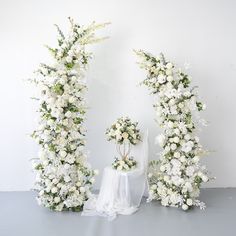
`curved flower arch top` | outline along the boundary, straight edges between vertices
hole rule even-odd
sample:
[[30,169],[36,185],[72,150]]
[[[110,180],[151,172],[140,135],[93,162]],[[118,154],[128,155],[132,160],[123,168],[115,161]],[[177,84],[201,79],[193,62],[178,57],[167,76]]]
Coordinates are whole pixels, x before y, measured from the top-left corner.
[[51,209],[59,211],[64,210],[71,210],[78,211],[82,209],[84,202],[88,199],[96,171],[92,170],[87,161],[86,151],[84,151],[86,131],[83,124],[87,108],[84,96],[87,89],[86,81],[84,75],[92,55],[86,48],[87,45],[98,42],[104,39],[96,37],[95,31],[106,26],[106,24],[97,24],[93,23],[87,27],[78,25],[69,17],[70,25],[70,30],[66,37],[56,24],[59,35],[58,40],[58,46],[54,48],[47,46],[54,60],[53,64],[41,64],[36,72],[36,78],[31,80],[36,84],[40,91],[39,104],[39,109],[40,119],[38,128],[33,132],[32,137],[37,141],[40,146],[39,158],[35,160],[34,165],[37,174],[35,187],[38,192],[37,201],[42,205]]
[[205,166],[201,166],[200,161],[201,156],[206,154],[196,135],[196,126],[197,122],[201,121],[197,112],[204,110],[206,106],[199,100],[194,88],[190,88],[190,80],[189,76],[171,62],[165,59],[163,53],[156,57],[141,50],[136,52],[140,60],[139,66],[147,72],[147,78],[141,83],[147,86],[151,93],[155,95],[156,99],[154,106],[157,117],[157,121],[164,132],[157,137],[158,142],[163,149],[158,162],[152,161],[149,176],[149,200],[155,199],[160,200],[162,205],[167,206],[182,207],[183,211],[195,206],[199,206],[204,209],[205,205],[197,199],[199,195],[201,183],[209,180],[208,174]]

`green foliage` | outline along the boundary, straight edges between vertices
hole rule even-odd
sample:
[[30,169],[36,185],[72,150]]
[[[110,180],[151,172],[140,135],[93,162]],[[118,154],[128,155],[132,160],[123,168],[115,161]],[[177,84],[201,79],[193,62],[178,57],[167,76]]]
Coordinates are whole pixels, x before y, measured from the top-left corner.
[[63,86],[62,84],[58,83],[54,85],[53,88],[52,88],[55,93],[59,95],[62,95],[64,91]]
[[198,111],[204,110],[203,109],[203,104],[200,102],[196,102],[196,107],[197,105]]

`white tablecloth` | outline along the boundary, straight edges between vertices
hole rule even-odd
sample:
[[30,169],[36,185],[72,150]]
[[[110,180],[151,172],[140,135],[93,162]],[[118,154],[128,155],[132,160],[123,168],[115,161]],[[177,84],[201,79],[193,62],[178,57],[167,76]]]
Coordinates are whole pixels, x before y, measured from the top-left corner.
[[146,132],[143,139],[143,142],[135,148],[134,152],[135,154],[134,156],[138,163],[136,169],[129,171],[118,171],[109,166],[104,169],[102,181],[100,191],[98,195],[92,195],[89,200],[85,203],[82,215],[87,216],[91,216],[98,215],[108,217],[109,220],[113,220],[118,214],[129,215],[133,213],[138,210],[140,203],[144,193],[147,181],[146,174],[148,159],[148,133]]

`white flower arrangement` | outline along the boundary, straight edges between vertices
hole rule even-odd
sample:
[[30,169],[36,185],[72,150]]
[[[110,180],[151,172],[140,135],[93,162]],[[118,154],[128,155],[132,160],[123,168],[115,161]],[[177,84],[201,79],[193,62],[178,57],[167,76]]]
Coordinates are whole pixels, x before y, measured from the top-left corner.
[[190,77],[179,69],[178,70],[172,62],[166,61],[162,53],[159,57],[155,57],[150,54],[143,51],[135,51],[141,61],[139,66],[147,71],[147,78],[141,83],[148,87],[152,94],[156,95],[157,99],[154,106],[156,110],[157,120],[163,131],[156,139],[159,144],[163,149],[159,161],[150,163],[149,178],[149,201],[155,199],[160,200],[162,205],[167,206],[181,207],[184,210],[197,206],[204,210],[205,204],[197,200],[200,193],[200,184],[209,180],[208,173],[205,167],[200,165],[200,157],[204,154],[206,154],[196,135],[196,122],[200,121],[198,113],[195,117],[194,114],[205,109],[206,105],[199,101],[194,89],[189,87],[190,83]]
[[129,171],[136,168],[137,164],[137,160],[136,162],[133,157],[129,157],[121,159],[115,158],[115,159],[113,163],[112,162],[112,166],[113,168],[118,170],[119,171]]
[[97,173],[97,170],[92,170],[87,161],[87,156],[84,150],[85,142],[85,129],[83,125],[86,111],[86,102],[84,96],[87,86],[83,75],[86,69],[92,54],[86,51],[86,45],[100,41],[104,38],[97,38],[94,33],[98,28],[103,28],[106,24],[98,25],[94,23],[86,27],[75,24],[71,18],[69,18],[71,28],[67,38],[63,33],[58,26],[56,26],[59,33],[58,44],[56,48],[47,47],[52,54],[54,61],[51,65],[41,64],[36,73],[37,78],[30,80],[36,84],[40,91],[39,106],[40,121],[38,129],[33,132],[32,136],[40,146],[39,158],[34,163],[34,168],[37,172],[35,187],[38,192],[37,200],[39,204],[57,211],[68,210],[78,211],[82,209],[84,202],[89,198],[91,187],[94,182],[94,177]]
[[111,127],[106,130],[106,134],[108,137],[108,141],[114,140],[115,142],[119,144],[130,143],[133,145],[136,145],[140,140],[141,142],[141,138],[139,129],[137,128],[138,122],[132,122],[130,118],[126,117],[120,117],[122,118],[118,118],[116,122],[111,125]]
[[[126,117],[120,117],[122,118],[117,119],[117,121],[111,125],[111,127],[106,130],[106,134],[108,137],[108,141],[114,140],[116,142],[117,146],[117,150],[120,155],[122,159],[115,158],[115,160],[112,164],[112,167],[120,171],[128,171],[135,168],[137,166],[137,162],[131,157],[128,156],[130,151],[130,144],[135,145],[141,140],[140,132],[138,128],[137,129],[138,122],[132,122],[130,118]],[[121,150],[121,145],[123,148],[123,150]]]

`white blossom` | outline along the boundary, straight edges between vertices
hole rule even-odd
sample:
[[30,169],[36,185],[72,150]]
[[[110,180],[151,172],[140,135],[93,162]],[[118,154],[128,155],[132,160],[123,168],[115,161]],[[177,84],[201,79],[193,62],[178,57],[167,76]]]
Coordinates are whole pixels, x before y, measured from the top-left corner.
[[57,27],[59,33],[58,46],[54,48],[47,47],[53,56],[54,61],[51,65],[41,64],[36,74],[37,79],[33,80],[40,91],[39,106],[40,119],[38,129],[33,132],[32,137],[39,143],[40,147],[39,159],[33,164],[37,176],[35,186],[38,191],[37,201],[44,206],[57,211],[66,210],[81,210],[90,193],[91,187],[94,181],[93,177],[95,173],[87,162],[86,158],[86,154],[83,149],[85,144],[85,131],[83,124],[85,118],[86,104],[84,93],[87,88],[86,82],[84,76],[91,54],[85,50],[85,45],[101,40],[95,36],[95,30],[106,25],[100,25],[92,24],[88,27],[80,26],[70,18],[71,28],[68,36],[64,36],[58,26]]
[[190,87],[190,77],[179,69],[172,63],[166,60],[162,54],[158,58],[152,55],[143,51],[136,51],[141,60],[140,66],[148,72],[147,78],[142,83],[147,86],[156,98],[154,106],[156,110],[158,124],[163,128],[163,133],[156,137],[156,142],[164,149],[160,155],[160,159],[157,163],[158,167],[151,167],[149,175],[149,186],[157,186],[157,188],[151,188],[152,192],[149,200],[155,199],[160,200],[162,205],[180,207],[184,210],[186,210],[193,206],[198,206],[203,209],[205,205],[201,204],[196,198],[200,195],[200,184],[209,180],[207,170],[200,165],[199,153],[203,152],[202,147],[199,142],[199,138],[196,135],[196,123],[201,121],[197,112],[206,109],[205,104],[199,101],[198,97]]

